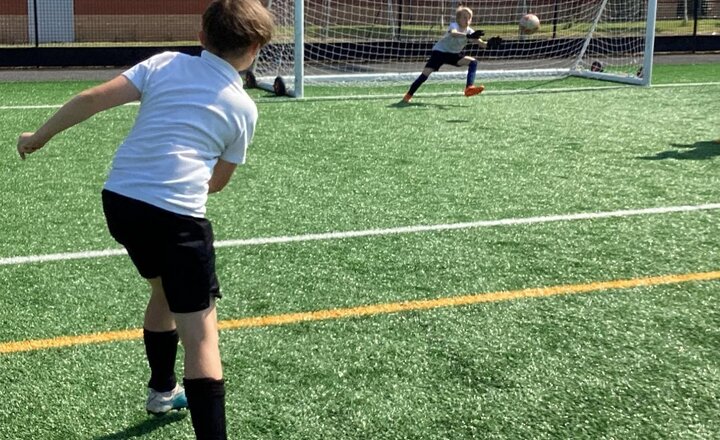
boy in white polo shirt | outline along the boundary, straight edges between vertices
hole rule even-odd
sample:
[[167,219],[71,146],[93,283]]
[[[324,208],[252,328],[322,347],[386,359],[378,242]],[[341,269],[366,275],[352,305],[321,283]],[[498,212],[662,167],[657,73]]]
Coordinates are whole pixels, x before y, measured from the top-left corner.
[[[41,148],[56,134],[104,110],[140,99],[141,105],[134,126],[117,152],[102,194],[104,212],[111,235],[126,248],[140,275],[150,281],[151,293],[144,320],[144,340],[151,373],[146,410],[157,415],[188,406],[197,439],[226,439],[224,392],[225,391],[219,350],[215,299],[221,297],[216,276],[212,226],[204,217],[207,194],[219,191],[227,184],[238,164],[242,164],[257,121],[257,107],[245,92],[238,71],[248,69],[262,46],[269,42],[273,28],[272,15],[256,0],[213,0],[204,13],[199,37],[204,49],[200,57],[168,52],[157,55],[135,66],[113,80],[80,93],[66,104],[34,133],[23,133],[18,140],[18,151],[22,159]],[[176,381],[174,370],[178,339],[182,340],[185,351],[184,389]]]

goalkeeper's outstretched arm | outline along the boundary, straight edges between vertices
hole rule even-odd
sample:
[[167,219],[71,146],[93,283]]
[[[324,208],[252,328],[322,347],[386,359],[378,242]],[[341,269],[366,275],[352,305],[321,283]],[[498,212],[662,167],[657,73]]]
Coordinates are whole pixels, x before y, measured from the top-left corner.
[[469,41],[473,41],[477,44],[482,48],[487,48],[488,44],[489,43],[485,41],[480,38],[476,39],[478,40],[471,40]]
[[476,40],[481,40],[481,37],[485,35],[485,32],[482,30],[474,30],[476,31],[467,34],[467,38],[469,39]]
[[486,48],[489,49],[500,49],[502,45],[503,41],[501,37],[497,36],[493,37],[491,37],[486,43]]

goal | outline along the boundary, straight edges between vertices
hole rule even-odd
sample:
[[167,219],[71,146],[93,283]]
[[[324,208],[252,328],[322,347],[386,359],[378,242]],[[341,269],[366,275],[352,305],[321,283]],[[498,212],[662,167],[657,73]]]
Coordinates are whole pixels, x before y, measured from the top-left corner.
[[[259,85],[298,97],[304,96],[304,84],[340,84],[359,81],[369,83],[411,81],[420,73],[433,46],[454,19],[457,0],[269,0],[268,6],[276,18],[276,33],[269,45],[263,48],[252,70]],[[477,77],[498,80],[577,76],[640,85],[649,85],[651,79],[657,0],[475,0],[461,3],[474,11],[471,27],[485,31],[484,40],[496,36],[503,38],[500,47],[484,50],[473,44],[466,45],[466,53],[479,59]],[[536,15],[542,25],[533,35],[522,35],[518,25],[520,18],[528,13]],[[433,77],[452,80],[464,77],[464,70],[444,65]]]

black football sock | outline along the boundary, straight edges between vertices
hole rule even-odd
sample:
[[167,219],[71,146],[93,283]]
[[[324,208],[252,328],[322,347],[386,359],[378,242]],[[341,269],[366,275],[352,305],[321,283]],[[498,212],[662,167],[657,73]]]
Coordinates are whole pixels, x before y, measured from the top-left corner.
[[415,93],[419,88],[428,78],[429,77],[422,74],[412,83],[412,84],[407,94],[411,95],[411,96],[415,94]]
[[190,379],[185,378],[184,381],[185,390],[192,423],[197,440],[227,440],[226,428],[225,407],[225,391],[224,380],[217,380],[208,378]]
[[176,330],[164,332],[155,332],[144,329],[143,334],[146,353],[151,372],[151,378],[147,386],[159,392],[165,392],[173,390],[176,385],[176,377],[174,373],[174,369],[176,358],[179,338]]

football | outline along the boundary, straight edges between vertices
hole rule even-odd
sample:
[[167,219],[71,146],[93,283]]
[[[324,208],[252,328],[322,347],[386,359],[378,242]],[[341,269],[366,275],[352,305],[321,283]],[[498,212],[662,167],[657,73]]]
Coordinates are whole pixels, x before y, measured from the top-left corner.
[[532,34],[536,32],[540,29],[540,22],[537,16],[533,14],[526,14],[520,19],[519,24],[520,32],[524,34]]

